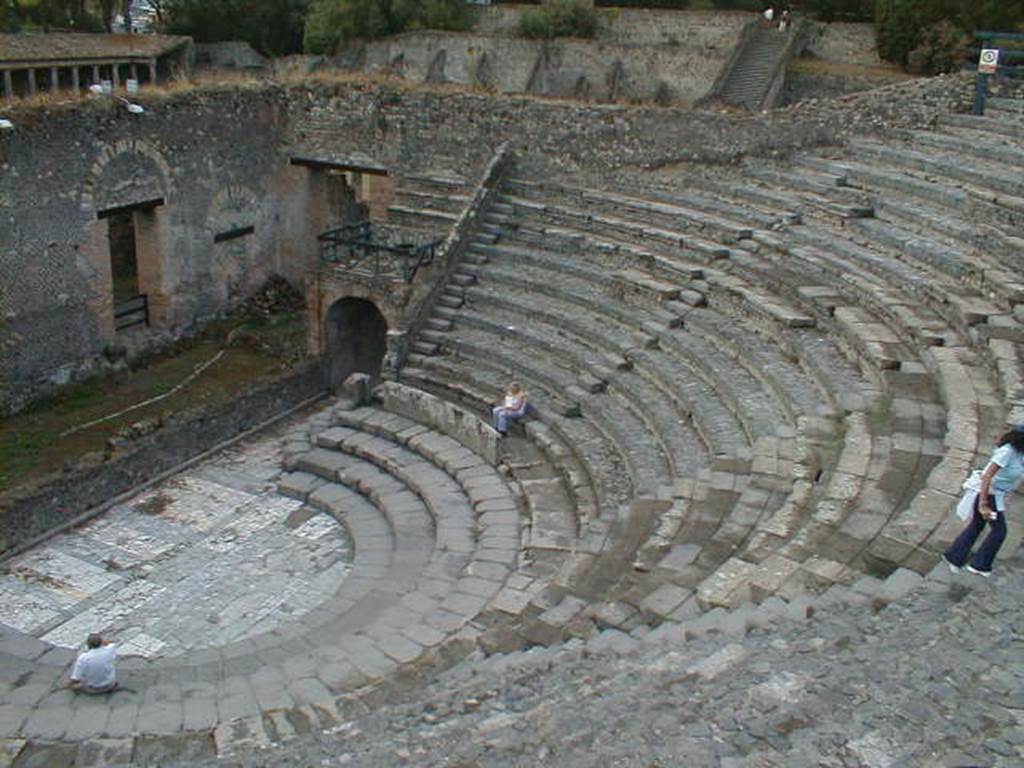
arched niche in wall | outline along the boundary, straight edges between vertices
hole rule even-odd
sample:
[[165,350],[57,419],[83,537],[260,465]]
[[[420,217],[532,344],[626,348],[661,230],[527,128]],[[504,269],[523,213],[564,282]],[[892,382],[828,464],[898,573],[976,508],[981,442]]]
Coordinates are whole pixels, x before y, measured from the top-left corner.
[[387,320],[374,303],[364,298],[348,297],[334,301],[325,315],[323,358],[326,382],[329,388],[337,387],[352,373],[358,372],[370,375],[374,382],[379,381],[383,362],[387,349]]
[[260,218],[260,200],[254,191],[242,185],[231,185],[218,191],[212,200],[207,218],[206,228],[210,244],[209,259],[200,270],[208,276],[205,289],[220,310],[243,299],[260,286],[266,275],[266,269],[258,268],[257,238],[256,225]]
[[141,325],[165,326],[171,324],[170,292],[165,285],[165,248],[161,223],[168,204],[174,198],[173,173],[161,149],[151,142],[139,139],[124,139],[101,146],[80,194],[81,208],[92,214],[93,218],[83,238],[82,252],[90,266],[89,274],[82,277],[89,282],[93,296],[91,304],[107,335]]

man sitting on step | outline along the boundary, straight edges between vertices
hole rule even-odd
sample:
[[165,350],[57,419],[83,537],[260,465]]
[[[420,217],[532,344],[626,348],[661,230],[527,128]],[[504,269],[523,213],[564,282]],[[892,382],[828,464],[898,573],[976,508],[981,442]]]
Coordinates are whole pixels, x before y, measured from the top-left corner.
[[69,675],[71,688],[76,691],[87,693],[106,693],[117,689],[115,662],[117,655],[117,646],[97,633],[91,633],[86,640],[87,650],[78,656]]

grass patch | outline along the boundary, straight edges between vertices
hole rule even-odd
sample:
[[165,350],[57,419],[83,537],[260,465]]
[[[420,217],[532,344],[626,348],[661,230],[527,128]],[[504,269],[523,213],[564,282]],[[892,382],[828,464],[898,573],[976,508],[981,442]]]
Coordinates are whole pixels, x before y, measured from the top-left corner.
[[234,322],[233,327],[244,326],[246,337],[243,342],[228,348],[223,356],[189,384],[162,400],[131,411],[113,419],[62,437],[65,431],[168,392],[217,354],[230,324],[213,329],[202,338],[182,344],[172,350],[148,359],[142,367],[69,387],[53,398],[36,404],[28,410],[0,423],[0,492],[61,470],[66,464],[92,452],[105,450],[107,441],[139,421],[168,418],[172,414],[204,406],[227,403],[254,382],[279,374],[291,361],[277,350],[301,344],[303,331],[301,319],[294,316],[283,320]]
[[789,66],[789,72],[800,74],[839,77],[839,78],[865,80],[881,84],[888,84],[913,79],[917,76],[905,72],[897,66],[883,63],[868,65],[832,62],[811,58],[800,58],[793,61]]

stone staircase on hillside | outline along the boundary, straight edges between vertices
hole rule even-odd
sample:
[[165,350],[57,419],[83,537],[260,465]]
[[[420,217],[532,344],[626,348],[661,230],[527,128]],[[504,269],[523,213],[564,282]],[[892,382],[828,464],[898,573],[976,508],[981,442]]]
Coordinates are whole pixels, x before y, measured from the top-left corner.
[[718,100],[724,103],[755,111],[768,107],[764,102],[792,35],[798,34],[796,26],[792,26],[788,31],[781,32],[774,26],[763,26],[759,25],[747,40],[743,50],[719,91]]

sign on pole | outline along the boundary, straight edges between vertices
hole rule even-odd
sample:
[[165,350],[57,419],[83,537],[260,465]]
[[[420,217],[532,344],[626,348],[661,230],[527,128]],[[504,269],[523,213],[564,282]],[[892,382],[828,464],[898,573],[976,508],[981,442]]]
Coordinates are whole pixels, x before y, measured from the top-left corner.
[[999,55],[999,49],[982,49],[979,58],[978,72],[984,74],[995,74],[997,70]]

